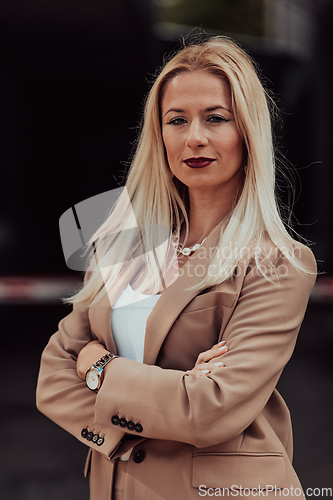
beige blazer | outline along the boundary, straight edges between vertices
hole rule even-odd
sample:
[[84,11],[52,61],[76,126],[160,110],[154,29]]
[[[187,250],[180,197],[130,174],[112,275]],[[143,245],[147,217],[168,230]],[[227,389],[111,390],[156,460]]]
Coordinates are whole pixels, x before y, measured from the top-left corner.
[[[111,500],[115,459],[133,447],[129,461],[125,500],[183,500],[221,494],[232,496],[258,497],[258,489],[266,488],[265,497],[277,498],[277,493],[269,488],[284,488],[283,498],[295,498],[295,488],[302,488],[292,465],[292,432],[289,410],[275,387],[283,369],[292,354],[316,274],[299,273],[271,244],[267,244],[266,272],[270,275],[270,264],[275,261],[280,271],[280,283],[272,283],[262,276],[251,257],[240,266],[231,280],[200,292],[187,289],[200,280],[207,266],[207,258],[202,254],[215,244],[217,227],[205,241],[201,252],[197,251],[185,264],[182,274],[162,295],[148,318],[146,331],[143,363],[123,358],[112,361],[97,397],[76,374],[76,359],[80,349],[93,339],[99,339],[111,352],[117,352],[111,330],[111,309],[107,295],[87,311],[74,306],[73,311],[59,323],[59,331],[54,334],[43,352],[37,390],[38,409],[90,448],[85,471],[90,477],[91,500]],[[217,367],[206,377],[194,377],[184,372],[194,366],[198,354],[225,339],[230,351],[222,356],[225,367]],[[312,251],[296,242],[294,250],[305,266],[315,273],[316,266]]]

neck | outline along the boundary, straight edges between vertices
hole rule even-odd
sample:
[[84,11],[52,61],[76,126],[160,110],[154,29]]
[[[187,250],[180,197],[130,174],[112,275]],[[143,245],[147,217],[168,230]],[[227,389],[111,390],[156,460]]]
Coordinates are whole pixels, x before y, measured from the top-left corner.
[[189,232],[186,244],[188,246],[192,246],[197,243],[201,243],[203,239],[207,237],[210,232],[219,224],[230,211],[232,207],[232,200],[218,197],[212,197],[210,193],[205,196],[205,193],[200,192],[198,195],[190,191],[189,196],[190,200],[189,223]]

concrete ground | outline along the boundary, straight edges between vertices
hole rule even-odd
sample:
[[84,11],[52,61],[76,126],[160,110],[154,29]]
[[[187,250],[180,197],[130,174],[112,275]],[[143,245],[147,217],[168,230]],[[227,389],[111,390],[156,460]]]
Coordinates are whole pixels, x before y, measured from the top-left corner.
[[[35,407],[35,389],[41,352],[49,337],[56,329],[58,320],[69,312],[66,306],[0,306],[2,321],[2,382],[1,387],[2,397],[0,453],[0,500],[89,500],[88,482],[83,476],[83,469],[87,447],[68,434],[37,411]],[[333,488],[333,362],[333,306],[313,304],[309,308],[299,338],[294,356],[285,369],[278,386],[291,411],[294,430],[294,466],[305,488]],[[328,498],[319,494],[314,498]]]

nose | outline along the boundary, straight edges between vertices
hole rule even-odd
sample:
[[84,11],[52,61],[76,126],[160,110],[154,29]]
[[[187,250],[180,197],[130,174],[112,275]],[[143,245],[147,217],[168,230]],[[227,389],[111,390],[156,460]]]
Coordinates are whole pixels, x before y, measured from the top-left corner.
[[206,129],[200,120],[193,120],[189,127],[187,136],[186,141],[186,145],[191,148],[196,148],[206,146],[208,143],[207,133]]

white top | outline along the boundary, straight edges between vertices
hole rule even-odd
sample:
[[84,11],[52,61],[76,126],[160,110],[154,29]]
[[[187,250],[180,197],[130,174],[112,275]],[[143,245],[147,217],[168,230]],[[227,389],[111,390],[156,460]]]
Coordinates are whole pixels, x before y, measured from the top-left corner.
[[[129,284],[127,286],[119,296],[112,308],[111,319],[111,326],[118,353],[122,357],[132,359],[141,362],[143,361],[144,343],[147,318],[160,297],[160,295],[145,295],[139,294],[133,290]],[[118,458],[122,461],[128,461],[133,448]]]
[[119,296],[112,308],[111,319],[111,326],[118,353],[122,357],[142,362],[143,358],[144,344],[146,325],[148,317],[161,295],[147,295],[139,294],[133,290],[129,283]]

